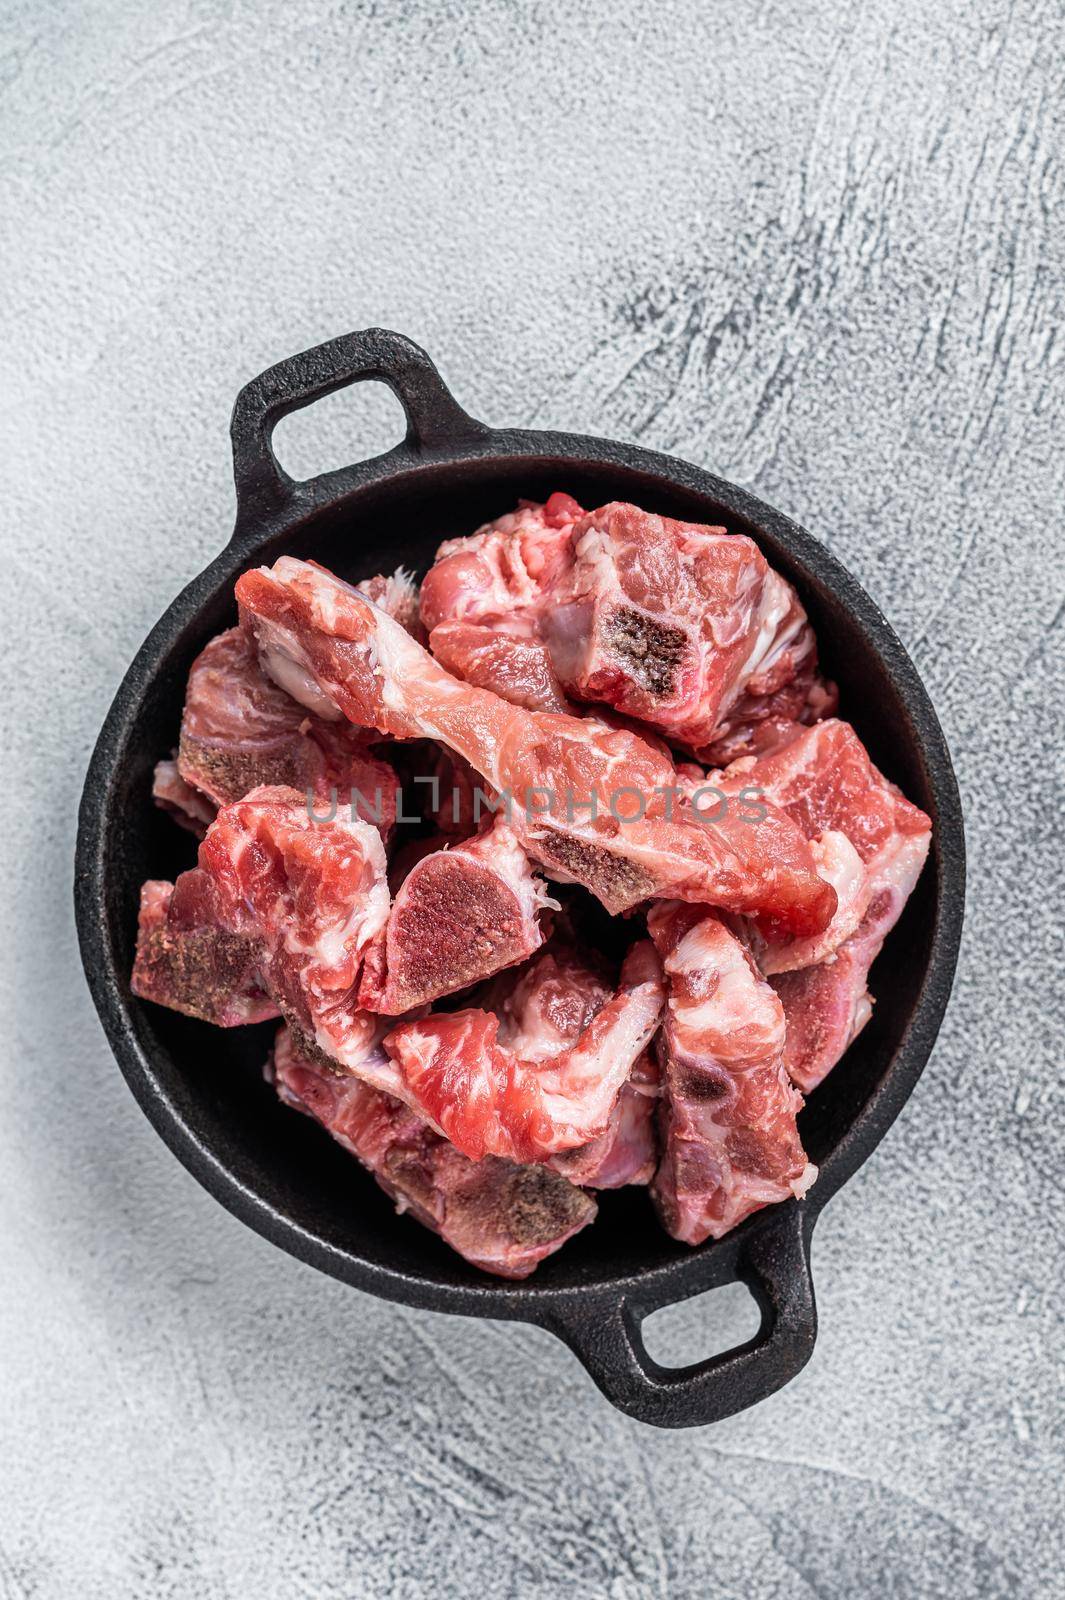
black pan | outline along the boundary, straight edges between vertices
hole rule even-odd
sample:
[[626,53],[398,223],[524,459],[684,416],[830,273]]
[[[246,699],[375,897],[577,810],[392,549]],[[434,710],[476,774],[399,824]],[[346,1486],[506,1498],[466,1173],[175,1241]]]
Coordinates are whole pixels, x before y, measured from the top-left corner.
[[[951,986],[963,913],[964,853],[961,809],[949,755],[927,693],[888,622],[850,574],[808,533],[743,490],[689,464],[625,444],[558,433],[489,429],[459,407],[423,350],[393,332],[372,330],[341,337],[271,368],[240,392],[231,423],[238,511],[226,549],[171,605],[142,646],[114,699],[90,763],[81,806],[76,869],[76,913],[84,965],[105,1030],[127,1081],[154,1126],[190,1171],[236,1215],[290,1253],[357,1287],[417,1307],[536,1323],[563,1338],[616,1407],[665,1427],[710,1423],[757,1402],[790,1380],[810,1357],[817,1329],[808,1248],[821,1207],[873,1151],[913,1089],[934,1041]],[[242,570],[288,553],[314,558],[351,580],[404,564],[424,570],[441,540],[555,488],[569,491],[585,506],[623,498],[660,513],[746,532],[796,585],[817,629],[826,668],[840,682],[844,714],[854,721],[876,762],[934,819],[931,862],[874,971],[875,1015],[842,1064],[810,1099],[800,1123],[806,1147],[822,1171],[809,1196],[758,1213],[721,1241],[689,1250],[661,1232],[643,1190],[603,1195],[599,1219],[523,1283],[495,1281],[466,1264],[423,1227],[397,1215],[369,1177],[317,1127],[281,1107],[260,1076],[272,1028],[217,1030],[136,1000],[129,989],[139,885],[146,876],[170,878],[191,862],[193,845],[149,801],[153,762],[176,744],[187,668],[209,637],[234,622],[233,583]],[[273,457],[271,434],[280,417],[346,385],[372,378],[397,394],[408,421],[405,441],[383,456],[303,482],[290,480]],[[640,1335],[641,1318],[660,1307],[741,1278],[762,1307],[762,1327],[750,1342],[694,1366],[668,1371],[649,1358]]]

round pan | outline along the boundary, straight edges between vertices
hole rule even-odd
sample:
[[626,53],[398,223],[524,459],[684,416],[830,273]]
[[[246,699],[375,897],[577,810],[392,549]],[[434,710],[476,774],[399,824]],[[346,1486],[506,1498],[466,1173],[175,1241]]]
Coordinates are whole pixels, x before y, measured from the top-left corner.
[[[792,1379],[811,1355],[817,1326],[809,1257],[811,1231],[821,1208],[872,1152],[909,1096],[931,1050],[950,990],[963,917],[964,845],[958,789],[940,726],[916,671],[886,619],[851,575],[812,536],[744,490],[683,461],[612,441],[559,433],[489,429],[459,407],[423,350],[394,332],[372,329],[336,339],[271,368],[239,393],[231,423],[238,511],[233,536],[219,557],[179,595],[148,636],[114,698],[89,766],[80,810],[75,895],[81,951],[92,994],[119,1065],[147,1116],[184,1165],[234,1214],[293,1255],[359,1288],[416,1307],[536,1323],[563,1338],[616,1407],[662,1427],[706,1424],[752,1405]],[[221,1031],[137,1000],[130,991],[139,886],[147,876],[170,878],[193,862],[193,846],[150,801],[152,767],[176,743],[188,668],[209,637],[235,622],[233,583],[242,570],[288,553],[317,560],[351,581],[403,564],[423,572],[441,540],[559,488],[589,507],[620,498],[660,513],[748,533],[797,588],[816,628],[826,671],[840,683],[843,714],[856,725],[874,760],[934,821],[929,865],[873,972],[875,1017],[803,1111],[800,1131],[821,1175],[807,1197],[758,1212],[725,1238],[691,1250],[661,1231],[643,1189],[603,1194],[598,1219],[522,1283],[495,1280],[464,1263],[433,1234],[395,1212],[369,1176],[319,1128],[283,1108],[260,1075],[274,1027]],[[279,418],[347,384],[382,380],[397,394],[406,416],[407,437],[387,454],[301,483],[288,478],[275,459],[270,438]],[[684,1369],[664,1369],[644,1349],[639,1324],[650,1311],[737,1279],[747,1282],[763,1310],[761,1328],[750,1342]]]

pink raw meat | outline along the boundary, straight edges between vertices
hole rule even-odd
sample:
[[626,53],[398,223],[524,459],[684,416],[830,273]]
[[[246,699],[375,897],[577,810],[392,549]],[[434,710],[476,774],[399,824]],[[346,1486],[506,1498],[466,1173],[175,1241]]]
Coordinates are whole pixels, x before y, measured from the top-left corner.
[[819,875],[836,891],[837,907],[831,921],[821,933],[804,937],[764,937],[745,920],[745,931],[760,968],[766,974],[801,969],[826,959],[858,927],[868,903],[869,877],[858,852],[844,832],[830,830],[810,840]]
[[275,1018],[279,1012],[265,991],[261,970],[261,948],[258,939],[235,922],[232,932],[219,924],[220,908],[212,881],[197,869],[182,874],[175,885],[159,880],[148,880],[141,889],[136,958],[130,986],[136,996],[225,1028]]
[[867,986],[868,973],[887,936],[899,918],[922,870],[930,838],[912,835],[910,845],[893,853],[877,871],[873,892],[862,921],[854,933],[824,962],[801,970],[785,972],[769,978],[783,1005],[788,1031],[783,1063],[792,1079],[804,1092],[810,1093],[832,1069],[872,1015],[873,1001]]
[[374,823],[387,837],[396,817],[397,778],[391,767],[365,749],[365,738],[333,710],[332,721],[310,715],[261,670],[253,643],[242,629],[236,627],[212,639],[193,664],[189,677],[182,720],[178,766],[181,778],[217,805],[227,805],[262,784],[289,786],[329,803],[335,793],[337,804]]
[[540,1161],[587,1144],[606,1130],[618,1096],[658,1025],[664,996],[660,968],[651,944],[645,940],[632,947],[622,967],[618,990],[594,1015],[573,1044],[545,1060],[526,1060],[499,1043],[500,1019],[482,1010],[465,1010],[401,1023],[383,1042],[402,1087],[395,1091],[473,1160],[492,1154],[519,1161]]
[[380,990],[364,984],[361,999],[368,1008],[394,1016],[439,997],[457,991],[525,960],[542,945],[541,911],[556,907],[502,817],[481,835],[425,855],[410,867],[392,906],[384,939],[384,980]]
[[433,653],[451,673],[529,709],[567,711],[567,696],[602,702],[699,752],[770,716],[803,716],[816,676],[816,642],[793,588],[771,569],[751,539],[719,529],[656,516],[627,503],[612,503],[585,513],[568,496],[553,495],[545,506],[525,506],[468,537],[445,543],[422,586],[422,610]]
[[566,712],[569,707],[540,636],[540,621],[545,595],[569,558],[569,532],[582,510],[569,495],[554,494],[545,505],[526,504],[488,524],[469,537],[444,542],[421,588],[421,610],[432,652],[448,671],[477,687],[490,690],[527,709]]
[[455,676],[474,686],[495,692],[511,703],[531,710],[568,712],[573,709],[555,675],[546,646],[538,638],[526,637],[512,621],[507,625],[516,631],[506,631],[495,624],[478,625],[465,622],[445,622],[438,624],[429,637],[430,648],[441,665]]
[[808,1095],[825,1078],[867,1023],[873,1011],[866,983],[871,960],[863,959],[862,944],[849,939],[828,961],[804,969],[775,975],[768,980],[782,1002],[787,1032],[783,1063],[791,1080]]
[[661,1075],[655,1055],[647,1048],[634,1063],[629,1079],[622,1088],[604,1133],[584,1146],[555,1155],[549,1163],[553,1170],[577,1184],[597,1189],[609,1189],[650,1183],[658,1163],[658,1147],[655,1128],[655,1112],[661,1087]]
[[665,966],[669,993],[659,1047],[665,1082],[664,1154],[651,1191],[667,1232],[692,1245],[724,1234],[761,1206],[804,1193],[817,1175],[804,1153],[795,1121],[803,1099],[791,1086],[781,1061],[786,1039],[783,1007],[742,946],[715,916],[685,905],[660,903],[651,908],[647,925]]
[[[370,1171],[397,1206],[440,1235],[448,1245],[476,1267],[506,1278],[525,1278],[544,1259],[595,1218],[596,1206],[590,1197],[543,1166],[520,1166],[491,1157],[472,1163],[397,1100],[356,1077],[339,1072],[285,1026],[279,1032],[268,1071],[283,1102],[310,1115]],[[369,1054],[380,1046],[368,1040]]]
[[740,778],[763,791],[768,799],[784,810],[798,823],[809,839],[831,830],[846,832],[869,870],[877,873],[898,852],[912,849],[914,840],[922,840],[926,848],[931,826],[929,818],[876,769],[852,726],[834,717],[808,728],[796,727],[793,737],[757,759],[737,761],[725,773],[730,782]]
[[[223,809],[200,848],[200,868],[178,880],[205,880],[211,888],[216,925],[256,941],[264,984],[284,1016],[341,1066],[367,1077],[367,1040],[380,1025],[361,1005],[362,995],[381,981],[375,964],[389,912],[383,848],[377,831],[355,818],[314,824],[296,791],[266,787]],[[387,1054],[372,1067],[374,1086],[403,1100],[474,1159],[489,1153],[522,1160],[542,1159],[602,1134],[619,1091],[656,1028],[663,998],[657,960],[646,942],[629,953],[617,992],[568,1051],[535,1069],[496,1046],[497,1018],[470,1011],[399,1024],[386,1041]]]
[[804,675],[798,682],[804,696],[798,710],[794,708],[793,692],[790,685],[757,709],[757,713],[745,721],[733,714],[729,731],[721,736],[701,753],[708,766],[719,769],[742,757],[763,755],[788,742],[800,731],[798,725],[808,726],[836,714],[839,704],[839,692],[836,684],[816,673],[807,685]]
[[[574,1044],[615,991],[601,966],[557,938],[548,950],[520,971],[511,971],[496,979],[475,997],[479,1009],[494,1012],[499,1020],[498,1043],[513,1055],[531,1063],[549,1063]],[[661,1079],[651,1051],[645,1050],[634,1064],[629,1079],[625,1082],[603,1133],[585,1145],[553,1156],[549,1164],[573,1182],[599,1189],[650,1182],[657,1160],[653,1113]]]
[[289,787],[262,787],[222,809],[199,849],[200,868],[216,886],[218,924],[259,939],[264,982],[284,1016],[314,1037],[327,1054],[341,1058],[344,1045],[365,1032],[356,1001],[368,958],[383,934],[390,908],[384,851],[379,833],[371,825],[342,811],[329,822],[315,822],[309,815],[304,797]]
[[527,711],[452,678],[396,624],[340,580],[312,565],[284,557],[272,568],[247,572],[236,585],[244,622],[256,638],[265,670],[309,708],[338,707],[355,723],[399,738],[432,737],[465,758],[498,794],[515,797],[510,819],[524,847],[556,878],[583,883],[615,914],[650,898],[666,896],[708,903],[755,915],[763,927],[802,936],[825,928],[835,910],[835,893],[818,875],[809,845],[792,822],[770,805],[757,826],[727,810],[713,821],[696,817],[682,797],[675,800],[676,775],[671,761],[643,738],[593,719]]
[[[533,953],[543,940],[538,913],[553,904],[502,820],[477,839],[427,855],[412,868],[391,905],[380,836],[368,824],[340,813],[329,819],[313,819],[297,790],[264,786],[221,810],[200,848],[200,868],[178,879],[179,898],[187,898],[190,884],[211,888],[201,921],[225,942],[237,935],[252,952],[255,968],[282,1013],[314,1037],[325,1053],[344,1061],[351,1028],[361,1029],[358,1012],[372,1008],[396,1016],[425,1002],[477,982]],[[203,1016],[218,1009],[209,989],[204,1000],[195,997],[194,969],[174,988],[182,1007]],[[150,980],[141,961],[137,977],[147,997],[169,1003],[164,983]]]
[[[543,597],[569,560],[570,534],[576,520],[583,515],[581,506],[568,495],[556,493],[543,505],[527,503],[478,529],[473,535],[443,542],[421,588],[421,612],[423,623],[430,633],[445,622],[488,624],[513,622],[526,615],[534,619],[542,605]],[[536,636],[535,622],[530,624],[530,636]]]
[[821,871],[837,892],[837,911],[830,926],[818,936],[805,939],[785,939],[755,947],[760,966],[768,974],[818,965],[855,932],[884,887],[904,894],[892,920],[896,920],[927,856],[931,834],[931,820],[876,769],[852,726],[837,719],[828,719],[809,728],[795,727],[791,737],[757,758],[741,758],[713,780],[729,793],[741,786],[756,789],[793,819],[815,845]]
[[555,583],[543,612],[542,633],[561,684],[580,699],[602,701],[654,727],[671,740],[698,752],[731,729],[732,721],[748,721],[798,679],[806,681],[791,697],[801,707],[816,661],[816,645],[804,611],[792,587],[769,567],[752,539],[717,528],[663,518],[626,503],[610,503],[577,519],[571,534],[573,561]]

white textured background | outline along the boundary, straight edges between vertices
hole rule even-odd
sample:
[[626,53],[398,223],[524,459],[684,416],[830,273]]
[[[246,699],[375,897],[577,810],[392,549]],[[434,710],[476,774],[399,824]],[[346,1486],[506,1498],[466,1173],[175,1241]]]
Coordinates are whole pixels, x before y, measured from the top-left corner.
[[[2,708],[5,765],[0,1270],[0,1596],[31,1597],[465,1596],[944,1597],[1061,1595],[1063,1407],[1062,881],[1053,794],[1060,772],[1063,456],[1062,25],[1054,0],[761,3],[272,3],[4,0],[0,43]],[[70,914],[74,810],[92,740],[127,662],[157,614],[227,537],[233,507],[225,427],[237,387],[266,364],[337,332],[378,322],[426,344],[469,409],[491,422],[556,425],[638,439],[750,484],[828,541],[881,601],[916,657],[945,723],[966,795],[973,885],[962,970],[947,1025],[921,1086],[886,1143],[822,1218],[814,1246],[822,1329],[812,1365],[782,1394],[714,1430],[662,1435],[615,1414],[547,1333],[405,1312],[314,1275],[239,1226],[177,1166],[136,1108],[105,1047],[80,974]],[[361,390],[284,424],[280,452],[301,475],[390,443],[398,428],[392,401]],[[689,1358],[730,1341],[746,1314],[728,1294],[674,1312],[657,1350]]]

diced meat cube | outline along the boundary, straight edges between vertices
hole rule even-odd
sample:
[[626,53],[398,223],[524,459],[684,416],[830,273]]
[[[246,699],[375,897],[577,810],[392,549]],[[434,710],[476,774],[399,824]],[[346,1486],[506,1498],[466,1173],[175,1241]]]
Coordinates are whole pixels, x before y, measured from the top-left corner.
[[472,685],[492,691],[525,709],[564,712],[570,709],[539,633],[545,595],[569,558],[569,531],[582,510],[570,496],[555,494],[546,505],[524,505],[466,537],[444,542],[421,588],[421,610],[433,654],[447,670]]
[[570,534],[575,521],[583,514],[578,504],[568,495],[554,494],[545,505],[527,503],[478,529],[473,535],[450,540],[440,546],[434,564],[421,586],[421,616],[429,635],[441,624],[455,622],[512,626],[519,633],[521,618],[528,616],[527,637],[535,636],[535,621],[544,597],[569,560]]
[[303,796],[293,789],[266,786],[223,808],[199,849],[199,869],[213,883],[218,924],[259,939],[264,981],[282,1014],[308,1032],[328,1054],[341,1059],[345,1043],[363,1035],[357,998],[368,958],[384,930],[390,908],[384,851],[379,832],[368,823],[341,813],[326,823],[313,820]]
[[[200,847],[200,867],[178,879],[178,900],[187,899],[190,884],[207,888],[195,936],[229,952],[236,937],[281,1012],[302,1027],[327,1054],[347,1063],[347,1049],[362,1039],[360,1014],[369,1008],[395,1017],[524,960],[542,944],[541,913],[554,906],[502,818],[478,838],[431,852],[411,867],[391,904],[380,835],[357,817],[315,818],[295,790],[266,786],[221,809]],[[158,973],[165,952],[169,971],[176,963],[171,915],[163,948],[154,892],[147,900],[136,980],[144,996],[211,1018],[219,1009],[214,978],[191,955],[201,949],[185,933],[176,948],[186,964],[165,983]],[[198,974],[206,987],[201,998],[193,992]]]
[[752,540],[725,530],[660,517],[623,502],[584,512],[567,496],[553,495],[545,506],[525,506],[470,535],[444,544],[422,586],[422,612],[433,653],[451,673],[531,710],[568,711],[571,698],[602,703],[657,730],[669,740],[718,760],[731,740],[764,718],[806,717],[816,696],[816,644],[802,607],[790,585],[770,568]]
[[822,875],[836,891],[837,909],[829,926],[814,937],[755,941],[755,952],[762,970],[769,974],[796,970],[823,962],[854,934],[883,888],[891,888],[896,896],[904,884],[903,905],[917,878],[929,850],[931,820],[876,768],[851,725],[834,717],[807,728],[796,726],[790,736],[759,757],[738,759],[717,780],[726,792],[754,789],[794,820],[812,843]]
[[931,824],[926,814],[916,807],[876,768],[852,726],[833,717],[809,727],[796,726],[792,737],[754,760],[742,759],[728,768],[724,776],[733,786],[739,781],[756,788],[797,822],[809,840],[833,829],[846,833],[869,870],[876,872],[912,838],[929,834]]
[[769,980],[782,1002],[787,1028],[784,1063],[791,1079],[808,1094],[825,1078],[870,1018],[874,1004],[867,985],[870,968],[881,950],[885,939],[898,920],[923,868],[931,836],[915,831],[904,847],[880,855],[871,896],[860,925],[827,960],[801,970],[782,972]]
[[571,532],[573,562],[555,585],[543,613],[542,632],[562,687],[583,700],[601,700],[697,752],[728,731],[732,710],[744,721],[816,662],[814,636],[793,588],[769,567],[753,540],[715,528],[660,517],[628,504],[611,503],[578,519]]

